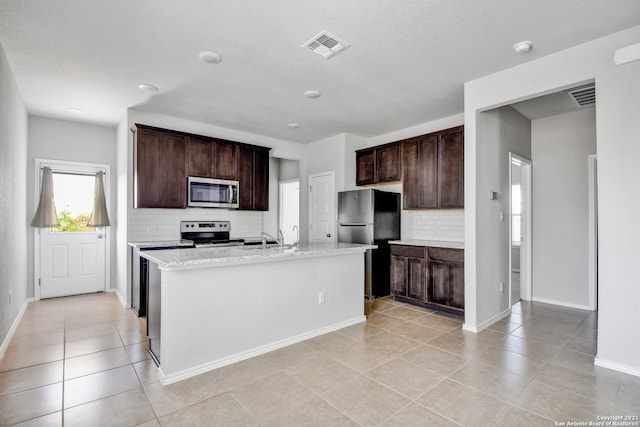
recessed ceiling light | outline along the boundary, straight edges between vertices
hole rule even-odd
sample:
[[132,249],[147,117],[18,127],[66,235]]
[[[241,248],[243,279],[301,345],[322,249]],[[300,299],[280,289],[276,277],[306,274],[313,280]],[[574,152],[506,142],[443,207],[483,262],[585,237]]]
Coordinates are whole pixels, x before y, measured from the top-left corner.
[[317,98],[321,96],[321,94],[319,91],[315,90],[308,90],[303,94],[308,98]]
[[140,90],[146,92],[151,93],[155,93],[159,91],[159,89],[157,86],[150,84],[139,84],[138,87]]
[[218,54],[214,52],[208,51],[201,51],[198,56],[201,60],[207,63],[213,64],[217,64],[221,62],[222,60],[221,56]]
[[516,43],[513,47],[514,51],[518,53],[523,54],[527,52],[531,49],[532,45],[532,41],[521,41],[523,42]]
[[290,123],[289,122],[288,127],[292,129],[296,129],[300,128],[300,125],[297,123]]
[[84,112],[84,110],[77,108],[69,107],[71,108],[67,108],[68,111],[77,114],[83,114]]

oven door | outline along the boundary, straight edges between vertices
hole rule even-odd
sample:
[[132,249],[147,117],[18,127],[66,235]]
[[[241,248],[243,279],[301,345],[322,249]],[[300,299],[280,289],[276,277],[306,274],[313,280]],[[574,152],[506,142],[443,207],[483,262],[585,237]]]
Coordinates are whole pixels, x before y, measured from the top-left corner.
[[238,208],[238,181],[193,177],[188,177],[188,207],[195,207],[230,208]]

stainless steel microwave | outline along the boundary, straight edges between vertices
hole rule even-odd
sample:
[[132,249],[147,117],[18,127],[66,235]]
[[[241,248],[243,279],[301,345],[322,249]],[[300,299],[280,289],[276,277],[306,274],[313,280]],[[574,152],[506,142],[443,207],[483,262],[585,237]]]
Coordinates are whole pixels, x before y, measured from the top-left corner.
[[198,177],[188,177],[188,207],[199,207],[222,208],[235,209],[239,207],[239,197],[238,195],[239,185],[238,181],[206,178]]

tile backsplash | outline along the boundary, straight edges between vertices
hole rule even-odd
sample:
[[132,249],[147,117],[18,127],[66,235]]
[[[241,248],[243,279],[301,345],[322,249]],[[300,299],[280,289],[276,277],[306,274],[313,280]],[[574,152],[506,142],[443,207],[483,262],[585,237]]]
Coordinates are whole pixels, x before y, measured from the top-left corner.
[[429,240],[464,242],[464,209],[435,209],[433,210],[427,210],[405,211],[410,218],[411,224],[411,234],[410,239]]
[[263,228],[263,212],[189,208],[190,209],[129,209],[128,214],[128,241],[149,241],[176,240],[180,238],[180,220],[227,220],[231,222],[231,237],[248,237],[259,236]]

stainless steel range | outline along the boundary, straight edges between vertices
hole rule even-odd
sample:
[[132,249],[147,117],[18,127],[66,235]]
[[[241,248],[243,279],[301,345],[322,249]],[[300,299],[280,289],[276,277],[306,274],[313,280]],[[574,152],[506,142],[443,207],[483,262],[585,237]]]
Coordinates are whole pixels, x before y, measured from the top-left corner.
[[207,247],[236,246],[240,246],[244,244],[244,239],[230,238],[231,226],[229,221],[181,221],[180,225],[181,239],[193,241],[196,248]]

